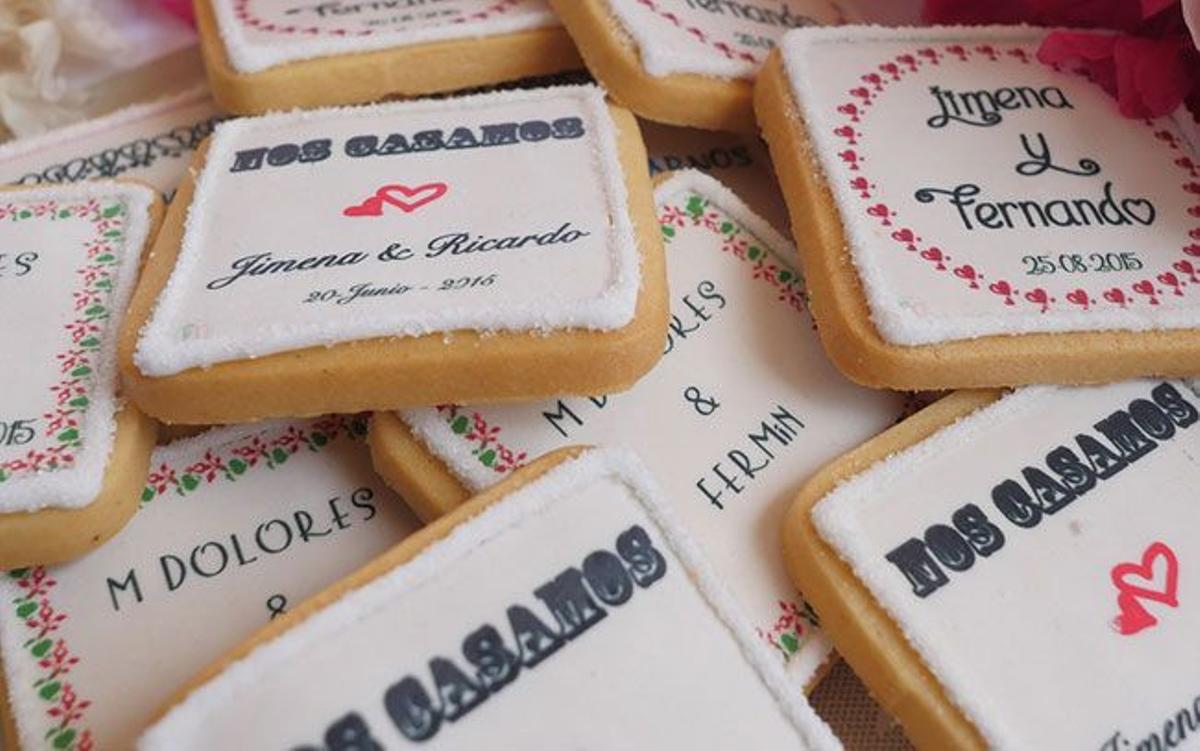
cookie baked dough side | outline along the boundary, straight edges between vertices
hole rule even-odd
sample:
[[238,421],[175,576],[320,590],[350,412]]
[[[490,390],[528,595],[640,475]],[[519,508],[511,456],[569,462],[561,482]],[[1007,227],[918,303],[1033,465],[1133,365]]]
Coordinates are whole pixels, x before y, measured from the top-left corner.
[[636,235],[641,279],[633,320],[622,328],[609,331],[570,330],[551,333],[458,331],[413,337],[380,337],[301,349],[185,370],[175,375],[153,378],[143,375],[132,361],[138,338],[174,268],[180,249],[186,216],[194,194],[196,176],[203,167],[209,144],[202,145],[176,196],[132,300],[119,343],[118,361],[129,395],[149,414],[166,423],[213,424],[248,422],[271,417],[300,417],[448,403],[495,402],[538,399],[570,393],[606,393],[627,390],[658,361],[662,353],[668,318],[665,260],[646,163],[646,153],[635,117],[625,109],[609,105],[617,136],[619,161],[628,189],[628,209]]
[[898,720],[917,748],[948,748],[982,751],[987,747],[977,729],[957,709],[901,631],[837,552],[819,535],[810,515],[815,504],[845,481],[895,453],[913,445],[998,399],[1002,391],[960,391],[939,401],[822,468],[802,488],[787,513],[782,530],[785,563],[793,582],[820,613],[823,628],[839,653],[859,675],[877,702]]
[[643,68],[636,45],[607,6],[606,0],[550,0],[550,4],[568,29],[590,71],[605,87],[613,98],[642,117],[667,124],[713,130],[752,132],[756,130],[753,108],[753,82],[741,79],[726,79],[690,74],[673,74],[659,77],[650,75]]
[[197,22],[208,79],[214,98],[223,109],[236,114],[257,114],[275,110],[365,103],[393,96],[412,97],[495,84],[582,68],[583,63],[568,32],[562,27],[537,28],[487,37],[430,42],[404,47],[296,61],[255,73],[238,73],[229,59],[210,0],[195,0]]
[[145,483],[156,438],[157,425],[131,404],[127,404],[114,415],[114,440],[104,474],[100,491],[92,502],[79,508],[48,508],[37,511],[0,514],[0,571],[30,565],[60,563],[80,556],[99,546],[121,530],[137,510]]
[[1083,384],[1112,382],[1142,376],[1187,377],[1200,371],[1200,329],[1047,333],[984,337],[918,346],[898,346],[886,342],[875,327],[837,208],[792,92],[779,50],[774,50],[754,86],[755,111],[785,196],[822,344],[834,365],[853,381],[869,387],[903,390],[934,390],[1025,385],[1035,383]]
[[374,412],[367,440],[375,470],[423,522],[430,523],[459,507],[471,497],[470,489],[455,475],[441,458],[434,454],[396,413],[390,411]]

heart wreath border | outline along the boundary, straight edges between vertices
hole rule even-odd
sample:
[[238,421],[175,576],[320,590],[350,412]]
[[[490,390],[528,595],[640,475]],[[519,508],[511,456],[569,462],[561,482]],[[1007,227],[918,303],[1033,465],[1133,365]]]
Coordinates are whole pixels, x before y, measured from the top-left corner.
[[[369,36],[386,32],[391,30],[357,29],[340,27],[328,28],[278,23],[267,20],[257,15],[250,7],[252,0],[234,0],[233,11],[236,18],[247,27],[260,31],[289,35],[320,36]],[[446,26],[485,20],[492,16],[505,13],[524,0],[498,0],[482,10],[444,22],[429,24],[423,28]]]
[[[863,84],[847,91],[849,99],[835,106],[835,111],[844,118],[832,133],[846,142],[845,148],[835,154],[853,175],[849,181],[850,188],[859,194],[865,214],[890,230],[890,237],[908,252],[932,265],[937,272],[949,272],[966,283],[971,290],[991,292],[1007,306],[1016,306],[1018,301],[1037,306],[1043,314],[1059,301],[1041,286],[1022,292],[1006,279],[998,279],[983,286],[984,277],[970,264],[950,266],[951,257],[938,245],[926,245],[914,229],[895,223],[897,213],[872,194],[878,188],[862,170],[862,156],[854,149],[864,135],[858,126],[875,100],[892,84],[927,66],[939,66],[944,58],[960,61],[983,58],[993,62],[1013,57],[1028,65],[1036,62],[1027,49],[1016,45],[1003,49],[991,44],[981,44],[969,48],[962,44],[948,44],[939,49],[931,46],[900,54],[859,77]],[[1128,290],[1118,286],[1110,287],[1095,297],[1080,287],[1065,294],[1066,302],[1085,311],[1096,305],[1114,305],[1124,309],[1145,297],[1149,305],[1159,305],[1167,287],[1174,296],[1181,297],[1189,290],[1200,288],[1200,260],[1193,262],[1186,257],[1178,259],[1165,271],[1129,284]],[[1197,202],[1186,211],[1197,222],[1189,231],[1190,242],[1182,247],[1183,255],[1200,259],[1200,164],[1182,152],[1177,137],[1168,130],[1158,129],[1153,120],[1143,119],[1143,123],[1154,130],[1154,137],[1179,154],[1172,163],[1184,173],[1182,186],[1185,193],[1194,194]],[[1091,77],[1084,68],[1068,71],[1091,81]],[[1053,70],[1064,71],[1057,64]]]

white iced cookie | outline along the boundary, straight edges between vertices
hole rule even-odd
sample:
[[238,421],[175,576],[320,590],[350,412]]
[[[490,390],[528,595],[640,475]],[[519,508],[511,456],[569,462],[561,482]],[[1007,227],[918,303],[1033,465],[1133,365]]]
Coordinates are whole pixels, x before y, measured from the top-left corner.
[[0,569],[27,564],[58,562],[83,553],[115,534],[134,512],[154,440],[153,424],[119,396],[116,357],[118,331],[137,278],[142,252],[153,237],[163,210],[158,192],[144,184],[110,182],[0,190],[0,322],[5,350],[3,374],[0,378]]
[[1190,375],[1200,367],[1200,162],[1179,116],[1140,121],[1120,116],[1116,101],[1082,72],[1044,65],[1035,55],[1048,30],[1027,27],[917,28],[849,27],[799,30],[786,35],[757,82],[757,110],[796,226],[804,226],[811,239],[801,248],[823,340],[834,362],[854,379],[869,385],[915,389],[1109,381],[1144,375]]
[[240,747],[393,747],[418,741],[431,748],[570,746],[597,750],[643,746],[831,749],[838,744],[797,692],[791,690],[776,659],[751,637],[734,604],[670,514],[646,470],[629,452],[576,449],[549,456],[459,509],[258,634],[196,679],[138,741],[141,749]]
[[122,534],[89,555],[65,565],[25,567],[0,576],[0,598],[6,610],[0,621],[0,657],[4,663],[3,690],[9,700],[0,710],[15,733],[16,749],[128,748],[162,700],[198,670],[260,626],[298,606],[304,600],[413,532],[420,524],[373,473],[363,438],[363,418],[336,417],[216,430],[157,449],[134,494],[142,504]]
[[1196,578],[1200,510],[1194,501],[1200,448],[1200,396],[1184,382],[1139,380],[1098,387],[1029,387],[1007,395],[960,391],[829,465],[802,490],[785,525],[785,547],[794,580],[814,602],[836,646],[884,706],[891,707],[918,748],[1169,748],[1193,745],[1199,736],[1195,682],[1200,661],[1194,638],[1200,626],[1200,579]]
[[203,0],[197,3],[197,20],[209,78],[216,98],[226,109],[241,113],[375,101],[391,96],[414,96],[477,87],[578,68],[581,64],[572,42],[544,0],[438,0],[434,2],[351,2],[347,0]]

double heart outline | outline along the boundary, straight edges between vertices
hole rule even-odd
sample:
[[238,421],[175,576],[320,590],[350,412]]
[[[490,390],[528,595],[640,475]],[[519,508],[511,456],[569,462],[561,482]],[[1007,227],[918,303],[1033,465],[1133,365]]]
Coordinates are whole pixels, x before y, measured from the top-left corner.
[[375,193],[360,203],[351,205],[343,209],[342,214],[348,218],[369,216],[376,217],[382,215],[385,205],[390,205],[405,212],[410,213],[442,197],[448,192],[449,186],[443,182],[432,182],[411,187],[401,184],[386,184],[377,189]]
[[[1179,574],[1177,557],[1171,547],[1161,541],[1155,541],[1148,546],[1137,563],[1123,562],[1114,566],[1109,575],[1118,592],[1117,602],[1120,612],[1113,622],[1113,627],[1122,635],[1133,635],[1158,623],[1158,619],[1145,608],[1141,600],[1157,602],[1173,608],[1178,607],[1177,587]],[[1166,563],[1165,576],[1160,589],[1154,589],[1144,585],[1155,585],[1154,564],[1161,559]]]

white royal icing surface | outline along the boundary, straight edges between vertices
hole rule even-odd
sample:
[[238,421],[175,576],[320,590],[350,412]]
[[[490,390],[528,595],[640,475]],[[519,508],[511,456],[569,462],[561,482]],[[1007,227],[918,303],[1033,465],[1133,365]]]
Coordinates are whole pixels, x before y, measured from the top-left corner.
[[608,5],[624,31],[635,41],[644,70],[655,78],[683,73],[733,79],[752,79],[781,36],[790,29],[811,25],[845,22],[844,12],[835,0],[607,0]]
[[150,183],[165,193],[172,194],[183,176],[197,146],[211,131],[220,116],[205,87],[197,88],[148,103],[133,105],[104,116],[65,127],[34,137],[11,141],[0,146],[0,181],[26,185],[72,183],[94,178],[131,177]]
[[137,185],[95,181],[87,184],[35,188],[0,193],[0,319],[3,323],[5,347],[3,387],[0,391],[0,513],[35,511],[44,508],[79,508],[91,503],[99,492],[114,441],[117,381],[115,358],[117,332],[137,276],[140,254],[148,237],[153,190]]
[[[376,336],[411,336],[459,330],[546,332],[567,329],[613,330],[633,320],[640,280],[639,262],[613,124],[601,91],[592,85],[488,94],[454,99],[287,113],[219,124],[188,213],[179,259],[140,338],[134,360],[145,375],[164,376],[197,366]],[[354,156],[370,136],[382,150],[391,135],[402,135],[408,148],[423,143],[416,134],[442,130],[442,142],[485,137],[483,127],[519,123],[511,144]],[[238,152],[325,141],[329,156],[320,160],[234,171]],[[332,258],[358,260],[332,267],[323,263],[275,273],[247,274],[284,259]],[[385,294],[365,295],[355,291],[368,288]]]
[[[820,534],[836,549],[900,628],[954,702],[994,748],[1168,748],[1194,745],[1197,739],[1200,651],[1194,635],[1200,630],[1199,511],[1194,499],[1200,451],[1200,398],[1186,384],[1134,381],[1097,388],[1029,387],[999,400],[851,478],[818,503],[812,515]],[[1115,445],[1097,425],[1120,411],[1129,411],[1160,432],[1151,450],[1065,504],[1015,523],[994,500],[996,487],[1011,479],[1032,500],[1029,467],[1062,485],[1063,477],[1047,454],[1063,446],[1090,467],[1080,435],[1088,436],[1116,455]],[[934,541],[944,552],[968,544],[959,530],[970,528],[959,515],[965,504],[973,504],[995,531],[974,524],[971,562],[964,556],[930,557],[948,580],[940,586],[911,583],[885,556],[910,540]],[[1170,416],[1174,434],[1167,438],[1162,413],[1137,400],[1166,403],[1155,390],[1172,389],[1186,406]],[[1123,603],[1119,597],[1131,583],[1160,595],[1159,601],[1144,595]],[[1148,563],[1146,578],[1129,573]]]
[[[139,740],[139,749],[183,749],[233,745],[292,747],[323,740],[327,727],[353,711],[386,748],[405,742],[384,708],[384,693],[408,675],[432,690],[427,660],[443,657],[475,674],[462,652],[464,637],[485,624],[496,624],[507,648],[520,648],[513,641],[505,610],[521,605],[568,638],[533,666],[525,665],[487,700],[445,722],[423,744],[430,748],[571,746],[598,749],[667,744],[673,747],[831,748],[838,744],[798,693],[790,689],[777,662],[746,634],[741,615],[668,511],[645,468],[627,451],[591,451],[554,469],[468,521],[409,561],[354,591],[235,662],[172,709]],[[642,569],[647,577],[638,585],[624,573],[626,599],[619,604],[601,596],[589,577],[583,595],[604,613],[589,625],[567,629],[533,593],[598,553],[612,562],[624,548],[617,538],[637,526],[662,559]]]
[[1023,27],[904,29],[849,27],[793,31],[782,43],[786,68],[808,133],[836,202],[874,323],[885,340],[898,345],[918,345],[993,335],[1072,331],[1184,329],[1200,325],[1200,171],[1194,149],[1176,117],[1147,121],[1123,118],[1110,95],[1078,73],[1044,66],[1035,57],[1046,31]]
[[306,59],[358,53],[458,39],[468,40],[560,25],[544,0],[432,0],[428,2],[355,2],[348,0],[212,0],[219,30],[231,63],[240,73],[255,73],[279,65]]
[[[49,748],[70,730],[77,746],[87,735],[95,748],[128,748],[164,700],[194,674],[271,618],[274,611],[290,609],[388,548],[421,526],[400,501],[374,474],[364,442],[350,434],[350,417],[222,428],[157,449],[141,507],[123,531],[99,549],[69,564],[0,575],[0,598],[6,605],[0,624],[0,640],[9,699],[23,750]],[[63,716],[49,713],[70,704],[79,714],[60,728]],[[59,684],[48,697],[41,692],[51,683]]]
[[628,393],[595,399],[575,398],[509,405],[404,410],[401,416],[428,448],[475,492],[494,484],[515,466],[558,447],[581,443],[630,445],[662,472],[672,506],[756,627],[757,636],[787,660],[788,676],[803,687],[829,654],[829,644],[800,603],[779,555],[778,527],[799,483],[819,466],[891,424],[902,409],[899,395],[859,388],[840,376],[823,356],[804,306],[803,289],[791,262],[795,252],[791,245],[712,177],[686,170],[673,176],[656,190],[660,221],[675,235],[665,238],[673,314],[665,358]]

